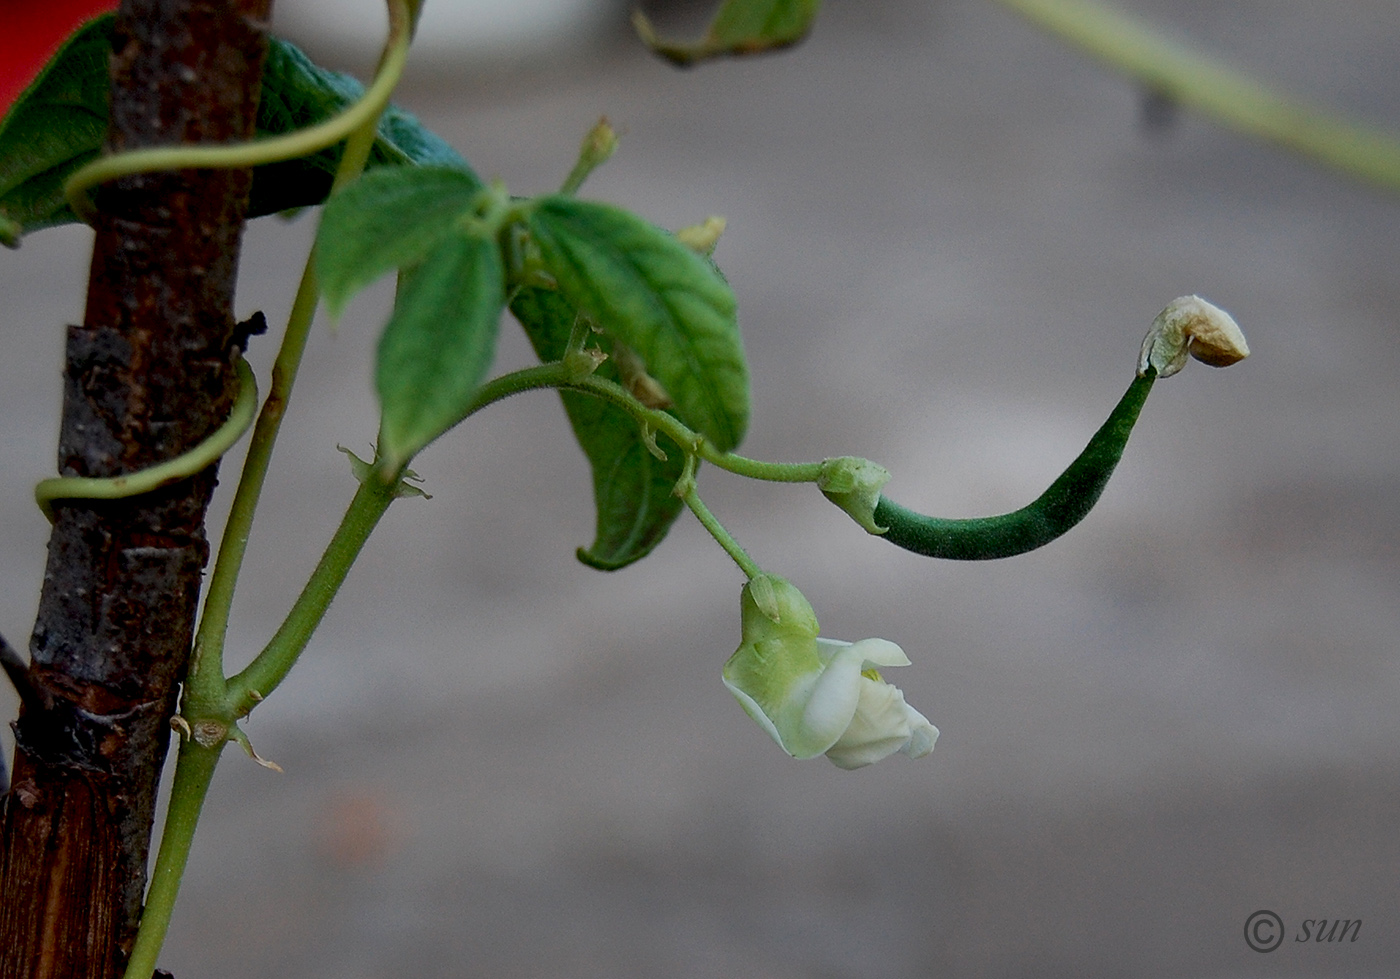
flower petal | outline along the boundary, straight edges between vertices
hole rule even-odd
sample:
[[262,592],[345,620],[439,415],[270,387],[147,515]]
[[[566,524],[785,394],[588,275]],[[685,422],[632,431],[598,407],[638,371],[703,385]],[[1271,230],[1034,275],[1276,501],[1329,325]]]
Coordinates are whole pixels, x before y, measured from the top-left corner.
[[892,642],[877,638],[873,638],[860,641],[854,644],[855,651],[863,657],[864,667],[897,667],[910,666],[911,662],[900,646]]
[[744,709],[788,754],[801,760],[825,753],[839,768],[860,768],[900,751],[911,757],[921,757],[931,751],[939,732],[922,715],[907,705],[900,690],[880,678],[876,668],[908,666],[911,662],[897,644],[878,638],[852,643],[817,637],[817,621],[809,603],[791,584],[776,576],[760,575],[746,586],[741,597],[743,627],[741,644],[726,664],[721,677]]
[[863,660],[856,645],[842,643],[834,652],[812,687],[801,712],[799,728],[802,751],[791,751],[796,758],[814,757],[827,751],[841,738],[850,725],[859,705],[863,679],[860,674],[863,667]]
[[1140,355],[1138,373],[1144,375],[1149,367],[1155,369],[1159,378],[1170,377],[1182,369],[1189,355],[1210,366],[1221,367],[1236,363],[1249,355],[1248,345],[1237,323],[1227,312],[1198,296],[1193,295],[1176,298],[1157,316],[1144,340]]
[[891,684],[862,677],[859,687],[859,705],[847,729],[826,753],[828,758],[840,768],[853,769],[877,762],[902,749],[910,740],[912,732],[908,711],[901,691]]
[[[831,700],[835,687],[827,688],[819,700],[823,713],[819,728],[812,730],[805,714],[827,674],[814,639],[796,636],[764,639],[740,646],[723,668],[722,679],[744,708],[785,751],[797,758],[809,758],[823,753],[839,736],[856,708],[856,697],[853,691],[846,707]],[[859,675],[859,659],[853,659],[853,672]],[[844,717],[830,714],[844,710]]]
[[912,759],[922,758],[932,752],[939,735],[938,729],[928,721],[926,717],[906,703],[905,707],[911,725],[911,738],[899,751]]

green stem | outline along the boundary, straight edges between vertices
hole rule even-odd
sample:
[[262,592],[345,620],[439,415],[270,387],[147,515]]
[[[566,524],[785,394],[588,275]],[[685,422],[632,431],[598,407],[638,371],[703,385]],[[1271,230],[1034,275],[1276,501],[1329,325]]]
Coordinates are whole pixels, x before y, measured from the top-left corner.
[[822,463],[796,463],[792,464],[761,461],[738,455],[732,452],[722,453],[715,449],[708,441],[701,443],[700,457],[722,469],[746,477],[765,481],[799,483],[816,482],[822,474]]
[[362,481],[327,549],[287,617],[269,642],[248,667],[228,681],[226,702],[236,715],[245,714],[281,683],[293,666],[320,622],[366,541],[390,505],[400,494],[400,481],[397,475],[390,483],[369,475]]
[[564,362],[553,362],[504,375],[483,384],[454,425],[491,404],[525,391],[549,387],[574,390],[598,397],[631,413],[640,425],[646,425],[664,433],[687,453],[687,467],[681,481],[683,500],[705,527],[750,579],[763,572],[698,497],[694,477],[695,458],[701,457],[731,471],[753,478],[789,482],[814,482],[820,474],[821,463],[791,465],[763,462],[719,451],[669,413],[646,408],[616,382],[592,376],[577,378]]
[[273,367],[269,393],[257,420],[221,540],[204,603],[191,662],[186,708],[191,714],[224,700],[223,650],[233,597],[246,553],[253,520],[287,404],[305,348],[318,298],[313,262],[308,260],[293,305],[284,339]]
[[[238,713],[247,713],[259,698],[253,691],[272,688],[280,679],[256,678],[263,686],[239,685],[236,699],[223,677],[222,651],[233,594],[271,453],[306,343],[317,300],[313,250],[307,263],[272,375],[271,390],[259,417],[221,545],[197,634],[184,696],[184,709],[194,719],[213,719],[230,727]],[[388,0],[390,31],[377,76],[362,98],[338,117],[312,129],[242,147],[176,147],[124,154],[100,161],[74,175],[66,189],[74,211],[82,215],[89,187],[120,175],[152,169],[198,167],[240,167],[306,155],[349,136],[333,185],[333,192],[364,170],[379,118],[402,73],[412,35],[413,8],[407,0]],[[171,800],[143,916],[124,977],[145,979],[153,973],[168,927],[200,812],[224,742],[207,747],[186,740],[178,755]],[[299,625],[310,617],[313,629],[371,530],[393,498],[398,482],[389,487],[364,485],[289,619]],[[287,660],[282,676],[305,644],[305,638]],[[320,611],[309,617],[308,608],[319,604]],[[273,644],[288,631],[286,623]]]
[[[242,566],[253,522],[280,429],[305,350],[319,298],[314,248],[307,259],[278,354],[272,370],[269,394],[258,417],[225,528],[204,605],[190,669],[189,694],[205,706],[222,702],[224,695],[223,649],[233,597]],[[410,38],[410,10],[402,0],[390,0],[390,33],[377,77],[363,98],[338,118],[343,119],[353,113],[358,123],[350,133],[334,178],[332,193],[361,174],[373,144],[379,118],[403,69]]]
[[750,478],[775,482],[816,482],[821,475],[822,463],[785,464],[752,459],[729,452],[722,452],[671,414],[644,406],[622,386],[612,381],[591,375],[580,377],[561,360],[499,376],[482,385],[449,428],[453,427],[484,408],[506,398],[525,391],[547,388],[574,390],[600,398],[625,410],[640,423],[664,434],[689,454],[694,454],[724,470]]
[[617,146],[617,135],[604,117],[591,129],[582,142],[576,163],[560,188],[560,194],[572,196],[577,192],[590,174],[611,157]]
[[816,482],[821,474],[822,463],[778,463],[752,459],[730,452],[721,452],[705,439],[669,413],[647,408],[621,386],[606,379],[591,376],[561,386],[591,394],[626,410],[639,422],[661,432],[685,450],[724,470],[750,478],[776,482]]
[[699,496],[692,476],[685,484],[685,491],[682,495],[682,499],[703,525],[750,580],[761,574],[762,570],[704,504]]
[[562,184],[559,193],[563,195],[574,195],[597,165],[580,157]]
[[143,910],[140,926],[124,976],[136,979],[152,976],[174,907],[199,816],[224,743],[205,748],[196,742],[182,739],[158,856]]
[[1222,61],[1201,54],[1166,37],[1129,14],[1091,0],[999,0],[1032,21],[1175,102],[1195,107],[1234,128],[1282,145],[1338,169],[1390,189],[1400,189],[1400,140],[1384,130],[1338,118],[1335,113],[1289,98],[1232,69]]
[[900,547],[925,556],[958,560],[985,560],[1013,556],[1046,545],[1082,520],[1096,503],[1117,464],[1157,374],[1151,368],[1146,376],[1136,377],[1111,414],[1073,463],[1038,499],[1018,511],[991,517],[953,520],[924,516],[882,497],[874,510],[874,523],[888,528],[881,538]]

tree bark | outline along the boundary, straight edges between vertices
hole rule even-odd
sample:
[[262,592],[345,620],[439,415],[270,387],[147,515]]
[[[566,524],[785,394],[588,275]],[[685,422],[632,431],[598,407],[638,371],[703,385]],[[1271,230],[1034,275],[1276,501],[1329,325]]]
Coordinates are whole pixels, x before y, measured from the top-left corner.
[[[157,788],[192,636],[202,572],[209,550],[202,523],[217,471],[210,470],[151,494],[116,502],[58,501],[17,734],[15,762],[0,829],[0,977],[7,979],[113,979],[120,976],[139,921]],[[101,189],[84,324],[69,327],[58,462],[64,475],[109,476],[132,472],[188,451],[222,423],[235,396],[233,291],[250,175],[248,171],[186,171],[129,177]],[[253,133],[270,0],[123,0],[114,37],[111,148],[243,140]]]

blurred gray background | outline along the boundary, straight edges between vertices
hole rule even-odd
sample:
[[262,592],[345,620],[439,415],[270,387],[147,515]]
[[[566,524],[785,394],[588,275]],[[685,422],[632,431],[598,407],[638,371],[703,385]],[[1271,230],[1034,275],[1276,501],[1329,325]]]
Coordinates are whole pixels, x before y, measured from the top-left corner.
[[[858,452],[890,467],[892,498],[947,517],[1001,512],[1035,497],[1080,449],[1130,381],[1140,338],[1167,300],[1196,291],[1232,311],[1255,353],[1226,372],[1196,364],[1157,387],[1109,491],[1083,526],[1044,550],[1008,561],[961,565],[924,561],[868,537],[814,492],[702,472],[704,498],[763,566],[802,587],[830,636],[897,640],[915,663],[889,675],[944,733],[933,756],[851,772],[789,759],[740,711],[718,677],[738,638],[739,573],[688,516],[648,561],[610,576],[575,562],[593,524],[588,474],[553,393],[533,393],[491,409],[429,449],[416,464],[435,498],[394,507],[294,675],[246,726],[258,750],[287,769],[277,776],[230,752],[215,784],[163,965],[192,977],[725,977],[1382,976],[1400,972],[1400,386],[1400,201],[1184,113],[1164,130],[1144,127],[1139,90],[987,0],[830,2],[808,44],[777,57],[673,71],[627,38],[621,9],[575,49],[415,73],[400,100],[513,193],[548,192],[569,169],[580,137],[604,113],[624,132],[620,152],[584,189],[674,228],[720,213],[730,221],[716,255],[736,290],[752,368],[755,410],[748,454],[793,461]],[[354,489],[339,443],[366,454],[376,428],[368,361],[390,294],[379,286],[314,335],[236,607],[230,656],[243,661],[268,638]],[[34,615],[47,529],[29,490],[54,464],[63,324],[81,317],[88,233],[72,228],[38,235],[1,259],[0,626],[21,641]],[[1132,7],[1244,68],[1353,114],[1400,130],[1400,4],[1378,0],[1137,0]],[[260,220],[248,234],[239,311],[283,322],[314,221]],[[1242,940],[1247,915],[1273,909],[1290,930],[1280,950],[1260,956]],[[1342,945],[1294,942],[1303,920],[1362,918],[1359,940]],[[529,348],[505,323],[499,368],[525,365]],[[264,378],[277,341],[269,336],[250,355]]]

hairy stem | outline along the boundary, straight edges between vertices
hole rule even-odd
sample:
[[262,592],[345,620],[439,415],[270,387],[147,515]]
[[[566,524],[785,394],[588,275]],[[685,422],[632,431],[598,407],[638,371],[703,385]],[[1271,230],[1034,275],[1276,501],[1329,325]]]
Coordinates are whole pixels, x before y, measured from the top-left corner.
[[706,529],[750,580],[763,573],[761,569],[712,513],[699,497],[693,478],[686,481],[682,499]]
[[70,176],[63,189],[71,209],[84,221],[89,223],[95,213],[87,192],[103,183],[134,174],[186,169],[239,169],[308,156],[368,126],[372,141],[377,121],[401,75],[406,59],[411,30],[409,9],[405,0],[390,0],[390,42],[375,79],[363,97],[341,114],[318,125],[281,136],[230,145],[152,147],[98,158]]
[[227,703],[236,714],[245,714],[281,683],[293,666],[320,622],[369,536],[390,505],[401,494],[399,477],[388,483],[370,473],[361,483],[328,547],[290,612],[271,640],[248,667],[228,681]]
[[[222,700],[224,679],[222,654],[234,592],[244,559],[251,529],[276,442],[306,346],[319,298],[312,251],[308,256],[279,352],[272,369],[270,391],[256,423],[219,549],[201,617],[190,679],[190,694],[207,704]],[[356,178],[364,168],[375,136],[378,119],[402,73],[411,36],[409,8],[403,0],[390,0],[390,33],[378,75],[361,100],[336,119],[316,128],[331,133],[334,141],[350,133],[334,179],[332,193]],[[348,118],[355,123],[348,131],[343,123],[330,130],[326,128]]]
[[192,740],[181,740],[175,776],[157,858],[142,915],[141,925],[125,973],[131,979],[142,979],[152,975],[170,922],[200,813],[225,742],[206,747]]
[[239,395],[225,423],[209,437],[182,455],[133,473],[114,477],[55,477],[43,480],[34,488],[36,502],[50,522],[54,521],[53,501],[63,499],[116,500],[144,494],[194,475],[216,462],[238,439],[252,422],[257,408],[257,392],[256,381],[246,361],[241,358],[236,365],[240,384]]

